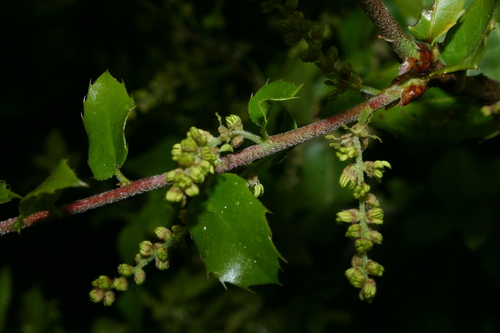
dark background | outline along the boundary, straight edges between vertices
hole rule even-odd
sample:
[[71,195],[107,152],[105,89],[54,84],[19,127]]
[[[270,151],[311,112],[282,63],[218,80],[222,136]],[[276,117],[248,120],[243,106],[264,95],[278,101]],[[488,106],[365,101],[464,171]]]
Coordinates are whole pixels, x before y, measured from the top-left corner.
[[[272,213],[268,217],[275,244],[288,263],[282,263],[281,286],[257,286],[253,294],[229,285],[227,290],[211,276],[207,278],[194,244],[188,239],[186,248],[172,254],[171,268],[164,273],[148,267],[146,284],[117,295],[117,303],[109,309],[89,301],[90,282],[102,274],[113,276],[119,263],[132,261],[139,241],[151,238],[154,225],[174,223],[174,214],[163,200],[163,189],[86,213],[23,230],[22,235],[12,234],[0,237],[0,285],[7,286],[6,277],[12,278],[11,301],[4,310],[4,332],[357,332],[368,329],[401,332],[494,332],[500,330],[497,308],[500,254],[497,204],[500,198],[498,139],[481,140],[488,134],[468,135],[473,124],[462,123],[462,130],[445,134],[452,139],[445,143],[432,134],[443,130],[428,118],[424,118],[429,131],[410,138],[374,129],[384,142],[371,144],[364,159],[388,160],[392,165],[381,185],[373,185],[386,213],[383,244],[375,247],[369,256],[386,267],[386,275],[377,279],[378,293],[373,305],[362,303],[344,276],[354,252],[352,241],[343,237],[347,226],[335,224],[335,213],[354,206],[348,191],[338,188],[338,177],[343,167],[323,139],[298,146],[282,164],[266,167],[260,175],[266,191],[262,200]],[[41,1],[7,2],[2,11],[2,88],[0,94],[0,174],[17,194],[26,194],[45,178],[60,158],[66,158],[82,180],[92,185],[88,188],[66,190],[59,202],[63,203],[113,188],[116,181],[95,182],[86,163],[87,141],[81,117],[82,103],[90,82],[107,70],[124,83],[138,105],[126,126],[129,157],[122,171],[132,180],[171,170],[170,149],[192,125],[214,131],[218,125],[214,112],[224,116],[234,112],[244,118],[246,129],[255,130],[245,113],[249,96],[267,81],[284,78],[304,85],[300,99],[286,104],[301,125],[356,104],[362,98],[350,92],[332,104],[326,104],[323,78],[313,65],[296,61],[302,46],[286,47],[276,26],[280,14],[261,14],[258,1],[133,1],[51,0]],[[299,3],[306,17],[328,24],[325,45],[337,45],[342,61],[348,62],[376,88],[385,88],[398,70],[394,58],[364,15],[349,1],[316,1]],[[446,107],[423,102],[432,100],[432,89],[428,97],[411,108],[436,108],[435,118],[446,122],[452,113],[467,108],[479,111],[480,105],[471,99],[459,105],[451,96]],[[399,21],[414,23],[421,7],[387,1]],[[1,206],[1,220],[17,215],[16,201]],[[412,124],[401,123],[399,134]],[[499,75],[498,68],[491,67],[493,75]]]

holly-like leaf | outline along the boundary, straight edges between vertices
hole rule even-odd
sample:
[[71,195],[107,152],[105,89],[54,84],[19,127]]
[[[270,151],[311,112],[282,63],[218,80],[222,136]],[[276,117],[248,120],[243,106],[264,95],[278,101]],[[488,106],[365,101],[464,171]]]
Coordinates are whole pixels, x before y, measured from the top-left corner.
[[216,177],[205,192],[192,199],[188,207],[188,229],[194,240],[205,262],[207,272],[211,272],[224,284],[228,282],[245,289],[253,285],[279,283],[277,276],[279,268],[279,258],[282,259],[271,240],[271,232],[265,217],[267,210],[251,193],[248,188],[245,180],[233,174],[221,174]]
[[461,17],[458,22],[447,34],[441,54],[447,65],[447,67],[435,73],[446,73],[470,69],[477,69],[477,65],[484,53],[488,35],[493,30],[497,19],[498,13],[499,0],[475,0],[472,4]]
[[262,128],[262,132],[264,135],[268,120],[269,122],[268,114],[271,107],[271,101],[281,101],[293,99],[296,94],[301,87],[301,85],[296,85],[292,83],[280,80],[265,85],[253,96],[251,98],[248,105],[249,115],[253,122]]
[[87,186],[87,184],[78,179],[65,160],[61,160],[57,167],[52,172],[47,179],[46,179],[38,186],[35,189],[24,196],[20,202],[19,208],[20,214],[17,221],[13,226],[19,231],[23,225],[23,219],[32,214],[39,211],[48,210],[57,215],[57,211],[54,210],[54,204],[59,197],[63,189],[73,187],[78,187]]
[[22,197],[11,191],[8,185],[4,180],[0,180],[0,204],[5,203],[11,201],[11,199],[19,198],[23,198]]
[[466,0],[435,0],[432,9],[423,9],[418,22],[414,25],[408,27],[410,32],[414,35],[416,39],[434,45],[437,39],[444,34],[457,23],[457,21],[464,12],[463,7]]
[[84,114],[83,121],[89,140],[89,158],[88,162],[96,180],[104,180],[109,178],[116,174],[121,175],[119,170],[125,161],[127,156],[128,151],[124,134],[124,130],[127,118],[130,112],[135,106],[133,100],[128,95],[124,84],[119,82],[107,71],[97,79],[95,83],[90,85],[87,97],[84,103]]

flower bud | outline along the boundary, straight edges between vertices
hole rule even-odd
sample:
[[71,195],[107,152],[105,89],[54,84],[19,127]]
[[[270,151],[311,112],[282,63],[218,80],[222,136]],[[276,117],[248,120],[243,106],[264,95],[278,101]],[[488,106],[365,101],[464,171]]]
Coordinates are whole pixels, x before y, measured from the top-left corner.
[[220,152],[234,152],[234,150],[231,144],[227,144],[227,143],[223,145],[220,148]]
[[193,126],[188,130],[187,136],[193,138],[194,140],[198,140],[201,136],[201,133],[199,129]]
[[278,21],[278,28],[282,33],[286,33],[291,31],[293,28],[290,20],[286,19],[281,19],[283,20]]
[[358,199],[364,197],[370,190],[370,186],[367,184],[363,182],[355,187],[353,191],[354,198]]
[[138,253],[137,253],[134,258],[135,263],[137,264],[141,263],[141,262],[144,258]]
[[187,195],[191,197],[195,196],[199,194],[199,189],[197,185],[193,183],[188,187],[187,187],[184,189],[186,194]]
[[337,213],[337,215],[336,222],[340,223],[342,222],[351,223],[358,222],[359,220],[359,210],[357,209],[350,209],[348,210],[344,210],[340,212]]
[[369,234],[369,237],[371,241],[375,244],[381,244],[383,240],[383,238],[382,234],[378,231],[374,230],[371,230]]
[[122,277],[118,278],[115,278],[113,281],[112,287],[119,291],[126,291],[128,288],[128,282],[126,278]]
[[142,241],[139,245],[139,252],[142,257],[150,257],[154,252],[154,248],[153,244],[149,241]]
[[182,140],[180,144],[181,148],[183,152],[196,152],[198,148],[198,146],[196,142],[193,138],[189,137],[186,137],[188,138]]
[[302,38],[298,32],[296,31],[291,31],[284,36],[284,40],[285,44],[290,45],[292,45],[300,41]]
[[145,281],[146,275],[145,271],[142,269],[136,269],[134,273],[134,280],[137,285],[140,285]]
[[339,183],[341,187],[348,187],[349,189],[353,189],[357,184],[358,178],[358,174],[354,164],[350,164],[344,168],[339,180]]
[[203,183],[205,179],[205,174],[202,168],[198,166],[192,165],[187,171],[189,175],[195,183]]
[[231,141],[231,143],[230,143],[233,148],[238,148],[244,141],[244,137],[240,135],[236,135]]
[[355,267],[361,267],[363,264],[363,260],[358,254],[354,254],[352,259],[351,262],[352,266]]
[[118,266],[118,273],[122,276],[128,277],[132,275],[134,267],[128,264],[123,263]]
[[265,1],[261,3],[261,8],[262,12],[266,14],[271,12],[276,8],[276,4],[274,2],[270,1]]
[[357,288],[360,288],[366,280],[367,279],[365,275],[360,268],[354,267],[350,267],[345,273],[345,275],[351,284],[352,285]]
[[345,237],[353,239],[356,239],[361,237],[361,225],[359,224],[354,224],[350,226],[349,227],[345,235]]
[[155,228],[154,232],[158,239],[163,240],[167,242],[170,240],[172,232],[167,228],[162,226],[158,226],[160,227]]
[[91,302],[97,303],[101,302],[104,298],[105,294],[105,291],[101,289],[97,288],[93,288],[89,294]]
[[159,247],[156,251],[156,255],[159,260],[162,261],[166,261],[168,258],[168,250],[164,247]]
[[370,303],[374,300],[376,293],[376,284],[375,280],[371,279],[367,279],[363,285],[361,290],[360,291],[359,296],[362,301],[367,301],[365,302]]
[[96,285],[94,285],[100,289],[106,290],[110,288],[112,283],[112,280],[108,277],[104,275],[101,275],[96,281]]
[[179,188],[175,186],[173,186],[167,191],[166,196],[166,200],[170,202],[181,202],[183,199],[184,195],[183,191]]
[[178,143],[176,144],[174,144],[172,149],[171,153],[173,156],[174,157],[180,154],[182,151],[181,145]]
[[382,276],[384,272],[384,267],[378,263],[372,260],[369,260],[365,267],[369,274],[373,275],[374,276]]
[[241,118],[239,116],[232,114],[229,116],[228,116],[225,118],[227,126],[231,129],[234,130],[241,130],[243,127]]
[[321,38],[325,30],[325,25],[318,23],[314,22],[316,23],[313,23],[310,32],[310,38],[316,40]]
[[157,258],[155,260],[155,266],[160,270],[164,270],[168,269],[170,265],[168,260],[164,261],[162,261]]
[[300,58],[302,62],[314,62],[318,60],[318,59],[314,52],[313,52],[308,49],[304,50],[303,50],[300,55]]
[[[287,0],[284,4],[284,9],[290,13],[294,12],[297,8],[298,4],[298,0]],[[303,16],[302,14],[302,18],[303,20]],[[295,11],[294,15],[296,13]]]
[[253,193],[256,198],[264,194],[264,186],[260,183],[259,183],[253,186]]
[[103,301],[104,306],[111,306],[115,300],[115,295],[113,291],[109,290],[107,292],[106,290]]
[[182,166],[183,166],[187,167],[192,165],[195,159],[194,155],[192,153],[188,153],[184,152],[172,158],[175,160]]
[[306,19],[299,22],[299,28],[301,32],[306,33],[311,29],[312,24],[311,20]]
[[378,207],[379,208],[373,208],[371,209],[366,213],[367,223],[381,224],[383,223],[384,213],[382,209]]
[[371,193],[368,193],[365,200],[365,204],[367,209],[376,208],[380,207],[380,204],[375,195]]
[[317,52],[320,52],[322,48],[322,43],[318,40],[313,40],[309,45],[308,50],[314,54]]
[[355,239],[355,245],[356,251],[360,254],[366,253],[367,252],[371,250],[373,246],[373,242],[369,239],[365,238]]

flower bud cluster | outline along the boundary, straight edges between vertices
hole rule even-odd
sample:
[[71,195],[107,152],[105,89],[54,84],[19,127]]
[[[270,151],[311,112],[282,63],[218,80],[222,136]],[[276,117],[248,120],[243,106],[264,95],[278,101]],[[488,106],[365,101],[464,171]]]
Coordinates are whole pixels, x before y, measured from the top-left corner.
[[350,129],[350,133],[344,135],[339,138],[329,135],[326,139],[333,139],[338,141],[329,145],[337,149],[336,155],[342,161],[355,159],[354,163],[347,165],[341,174],[339,182],[342,187],[347,187],[353,191],[353,195],[359,202],[359,209],[348,209],[337,213],[336,222],[350,224],[346,232],[345,236],[354,240],[356,252],[352,260],[352,267],[347,270],[345,274],[347,278],[353,286],[360,289],[359,298],[369,303],[373,301],[376,293],[376,282],[369,276],[382,276],[384,269],[380,264],[368,258],[367,253],[373,248],[374,244],[381,244],[383,240],[382,234],[372,227],[383,223],[384,213],[375,195],[370,192],[371,187],[364,182],[365,175],[381,181],[385,168],[392,168],[388,161],[362,161],[362,151],[367,148],[369,138],[377,138],[368,134],[367,125],[358,124]]
[[235,147],[237,148],[243,143],[244,139],[242,135],[233,133],[236,131],[243,131],[243,126],[241,118],[238,116],[233,114],[225,118],[227,127],[223,125],[220,117],[217,113],[220,125],[218,131],[220,135],[220,141],[225,142],[220,148],[220,152],[233,152]]
[[93,289],[89,292],[90,300],[95,303],[103,302],[104,306],[111,306],[115,300],[115,296],[113,289],[120,291],[124,291],[128,289],[128,283],[127,278],[132,277],[135,283],[139,285],[145,282],[146,274],[143,267],[154,260],[157,269],[166,270],[170,266],[168,249],[182,242],[187,232],[185,227],[178,225],[174,225],[170,230],[164,227],[157,227],[154,231],[155,234],[162,242],[153,243],[149,241],[144,241],[139,244],[139,252],[135,257],[136,266],[123,263],[118,266],[118,271],[119,277],[112,279],[104,275],[100,276],[92,282]]
[[196,183],[203,183],[207,175],[215,173],[215,166],[218,164],[220,152],[219,148],[209,146],[209,141],[214,139],[211,134],[195,127],[191,127],[187,134],[187,138],[174,145],[172,151],[172,159],[178,162],[180,167],[166,173],[166,180],[173,183],[172,187],[167,191],[166,200],[172,202],[181,202],[183,206],[187,200],[186,196],[194,196],[199,194],[199,189]]

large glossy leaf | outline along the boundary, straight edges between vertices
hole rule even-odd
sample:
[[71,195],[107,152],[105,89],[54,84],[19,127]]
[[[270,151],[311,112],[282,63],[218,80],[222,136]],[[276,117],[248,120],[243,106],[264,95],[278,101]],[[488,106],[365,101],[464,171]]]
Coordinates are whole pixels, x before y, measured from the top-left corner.
[[265,129],[269,120],[268,114],[271,107],[271,101],[282,101],[292,99],[301,87],[301,85],[296,85],[292,83],[280,80],[265,85],[253,96],[251,98],[248,105],[249,114],[252,121],[262,128],[262,132],[265,133]]
[[53,210],[55,201],[58,199],[63,189],[73,187],[87,186],[87,184],[78,179],[65,160],[61,160],[57,167],[53,171],[48,178],[47,178],[38,186],[35,189],[24,196],[19,205],[20,214],[14,227],[18,230],[22,227],[24,218],[37,211],[48,210],[57,214],[57,212]]
[[446,73],[463,70],[472,69],[477,69],[477,65],[484,53],[488,35],[493,29],[496,21],[495,14],[499,4],[499,0],[475,0],[472,4],[461,17],[458,22],[447,34],[441,54],[448,67],[435,73]]
[[124,129],[127,118],[130,112],[135,106],[133,100],[128,95],[123,83],[120,83],[107,71],[97,79],[95,83],[90,85],[87,97],[84,103],[84,115],[83,120],[89,140],[89,158],[88,163],[96,179],[101,180],[105,180],[118,173],[127,156],[128,150],[126,144],[124,133]]
[[439,37],[446,33],[451,27],[455,25],[457,21],[464,11],[463,8],[465,0],[436,0],[431,10],[425,9],[422,12],[418,22],[413,26],[409,26],[410,32],[419,40],[433,45]]
[[22,197],[18,195],[10,190],[8,186],[4,180],[0,180],[0,204],[8,202],[12,199],[16,198],[20,198]]
[[271,240],[271,232],[265,217],[267,210],[251,193],[248,188],[245,180],[233,174],[221,174],[216,177],[205,192],[193,199],[188,206],[188,228],[205,262],[207,272],[213,273],[223,284],[227,282],[245,289],[253,285],[279,283],[277,276],[279,268],[279,261],[281,257]]

